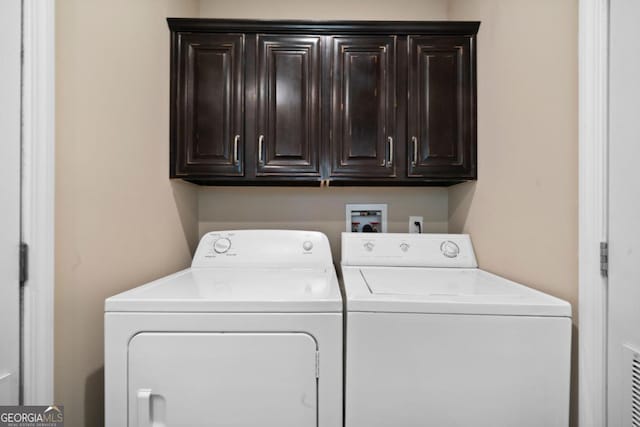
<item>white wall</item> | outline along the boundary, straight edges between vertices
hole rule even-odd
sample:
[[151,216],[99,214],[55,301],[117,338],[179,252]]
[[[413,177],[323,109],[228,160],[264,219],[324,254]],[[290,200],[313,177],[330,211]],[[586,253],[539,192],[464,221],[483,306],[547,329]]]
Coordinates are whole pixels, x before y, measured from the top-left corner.
[[[608,301],[608,337],[607,406],[608,426],[615,427],[638,425],[632,419],[633,392],[632,384],[638,382],[638,378],[632,379],[632,359],[640,359],[640,226],[638,222],[640,207],[640,188],[637,183],[638,163],[640,156],[640,86],[638,80],[640,69],[640,58],[638,50],[640,3],[636,0],[611,1],[610,15],[609,72],[610,91],[609,138],[609,209],[608,214],[609,254]],[[639,417],[635,408],[635,420]],[[636,395],[640,392],[635,385]]]
[[20,91],[21,77],[21,63],[20,59],[21,37],[20,17],[21,13],[21,2],[17,0],[0,2],[0,77],[0,158],[3,162],[0,173],[0,344],[0,394],[0,405],[18,404],[19,384],[20,329],[20,293],[19,272],[20,212],[20,185],[21,95]]

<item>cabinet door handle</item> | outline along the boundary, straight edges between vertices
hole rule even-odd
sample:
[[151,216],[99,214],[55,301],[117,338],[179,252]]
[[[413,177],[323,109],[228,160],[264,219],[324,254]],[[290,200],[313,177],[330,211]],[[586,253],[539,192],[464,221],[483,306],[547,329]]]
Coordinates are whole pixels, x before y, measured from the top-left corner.
[[238,150],[238,144],[240,136],[241,135],[235,135],[234,140],[234,164],[236,164],[237,165],[239,161]]
[[387,166],[391,167],[393,163],[393,138],[389,136],[388,138],[389,152],[389,157],[388,161]]
[[264,135],[260,135],[258,141],[258,157],[259,163],[263,163],[263,149]]
[[414,166],[415,167],[417,163],[417,157],[418,153],[417,146],[417,137],[415,136],[412,137],[413,151],[413,155],[412,166]]

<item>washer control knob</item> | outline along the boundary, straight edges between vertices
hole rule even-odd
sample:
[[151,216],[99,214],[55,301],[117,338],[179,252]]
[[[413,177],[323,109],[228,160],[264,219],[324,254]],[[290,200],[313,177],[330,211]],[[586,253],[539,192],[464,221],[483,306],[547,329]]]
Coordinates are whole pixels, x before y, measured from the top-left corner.
[[219,254],[225,253],[230,249],[231,245],[231,241],[227,238],[218,238],[214,243],[213,246],[214,251]]
[[451,241],[447,240],[449,241],[443,241],[440,246],[440,249],[443,255],[448,258],[455,258],[459,255],[460,251],[459,247],[455,242]]
[[364,243],[364,248],[369,252],[371,252],[372,251],[374,247],[374,243],[370,241],[366,241],[368,242]]
[[306,251],[311,251],[313,248],[313,242],[309,241],[304,241],[303,244],[303,249]]
[[409,244],[403,242],[403,243],[400,244],[400,248],[402,252],[407,252],[409,250],[410,246]]

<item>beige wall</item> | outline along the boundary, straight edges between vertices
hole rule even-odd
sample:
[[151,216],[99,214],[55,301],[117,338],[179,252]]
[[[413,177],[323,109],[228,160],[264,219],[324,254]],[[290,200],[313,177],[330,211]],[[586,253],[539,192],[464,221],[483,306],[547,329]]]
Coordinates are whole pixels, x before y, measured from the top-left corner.
[[65,405],[66,426],[96,427],[103,424],[103,304],[106,297],[181,268],[188,264],[197,236],[197,197],[195,185],[168,181],[169,34],[165,20],[166,16],[197,11],[197,2],[148,0],[57,0],[56,5],[56,211],[55,345],[55,401]]
[[478,181],[449,188],[450,231],[472,233],[480,264],[484,268],[510,277],[570,301],[577,309],[577,207],[578,203],[577,172],[578,161],[577,126],[577,0],[547,0],[534,2],[526,0],[456,0],[451,2],[451,19],[482,20],[478,38]]
[[[577,306],[577,0],[511,1],[490,0],[376,1],[214,0],[57,0],[56,5],[57,142],[56,205],[56,325],[55,400],[64,405],[69,427],[102,425],[103,298],[188,265],[198,235],[212,229],[261,227],[313,228],[328,233],[337,259],[340,232],[344,226],[344,204],[350,202],[389,202],[390,231],[405,231],[408,215],[425,215],[427,231],[466,231],[472,233],[481,266],[569,300]],[[165,21],[166,16],[196,16],[225,18],[356,19],[482,19],[479,37],[479,182],[448,188],[201,188],[168,179],[168,127],[169,35]]]
[[[449,190],[449,229],[453,232],[467,232],[471,234],[481,267],[570,301],[573,307],[574,325],[577,325],[578,221],[577,50],[577,0],[451,0],[449,13],[450,19],[482,21],[478,37],[478,181],[453,187]],[[577,347],[574,340],[573,425],[577,424],[576,397]]]
[[207,18],[235,18],[258,19],[345,19],[362,20],[369,19],[392,20],[436,20],[447,19],[447,12],[448,0],[398,0],[394,1],[374,0],[365,1],[347,0],[240,0],[233,1],[222,0],[200,0],[200,17]]
[[[392,232],[407,232],[409,215],[421,215],[425,217],[425,231],[442,232],[447,230],[448,190],[441,188],[332,188],[328,189],[310,188],[206,188],[199,190],[199,228],[200,234],[213,230],[236,228],[294,228],[318,230],[327,234],[331,243],[334,259],[340,260],[340,232],[345,230],[345,203],[388,203],[389,215],[388,230]],[[402,0],[391,2],[377,0],[368,2],[336,0],[315,1],[307,0],[248,0],[242,1],[200,0],[200,17],[210,18],[312,19],[442,20],[447,18],[448,0]]]
[[[232,205],[243,204],[257,211],[264,205],[259,194],[284,192],[282,209],[300,214],[302,207],[293,199],[306,200],[303,208],[312,212],[304,227],[320,229],[337,236],[345,201],[390,201],[391,230],[401,230],[399,212],[423,215],[433,231],[446,230],[447,192],[442,189],[328,189],[318,196],[318,189],[201,189],[186,183],[168,180],[169,33],[164,19],[169,16],[199,16],[198,1],[170,0],[58,0],[56,4],[56,139],[56,202],[55,401],[65,405],[67,426],[94,426],[103,424],[103,304],[106,297],[187,266],[198,237],[198,197],[204,207],[226,200]],[[259,0],[252,3],[224,2],[203,4],[203,10],[225,10],[226,16],[243,17],[271,17],[321,19],[338,10],[339,3],[280,2],[280,13]],[[267,210],[265,215],[245,218],[242,224],[232,224],[229,219],[242,216],[231,208],[204,212],[200,229],[219,227],[265,227],[276,218],[294,218]],[[411,18],[410,10],[420,10],[422,19],[443,19],[446,11],[445,1],[405,2],[405,12],[396,12],[397,18]],[[359,4],[352,1],[349,12],[333,18],[385,18],[391,8],[361,14]]]
[[447,188],[334,188],[280,188],[202,188],[199,193],[199,227],[200,235],[212,230],[232,229],[261,228],[271,229],[276,228],[318,230],[326,234],[330,240],[334,260],[340,262],[340,233],[345,230],[345,205],[349,203],[386,203],[388,207],[388,232],[408,232],[408,215],[419,215],[424,217],[424,229],[429,232],[446,232],[448,227]]

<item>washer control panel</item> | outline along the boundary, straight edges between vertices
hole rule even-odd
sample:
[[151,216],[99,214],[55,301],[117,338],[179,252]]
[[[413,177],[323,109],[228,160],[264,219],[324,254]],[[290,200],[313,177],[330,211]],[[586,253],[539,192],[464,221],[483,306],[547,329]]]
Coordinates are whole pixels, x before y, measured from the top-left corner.
[[227,237],[220,237],[213,242],[213,248],[216,253],[221,254],[227,253],[231,247],[231,240]]
[[453,241],[449,240],[446,240],[441,243],[440,248],[441,251],[444,256],[448,258],[456,258],[460,253],[460,249],[458,245],[458,244]]
[[416,234],[394,233],[366,234],[356,233],[342,233],[342,265],[379,266],[449,267],[460,268],[473,268],[478,267],[471,241],[470,236],[465,234]]
[[312,250],[314,245],[313,246],[313,242],[310,240],[305,240],[302,245],[304,251],[308,252]]
[[288,230],[232,230],[224,231],[209,232],[202,237],[192,261],[192,267],[258,266],[273,267],[284,266],[305,268],[310,267],[317,268],[325,266],[333,266],[331,251],[327,237],[319,232],[315,232]]

